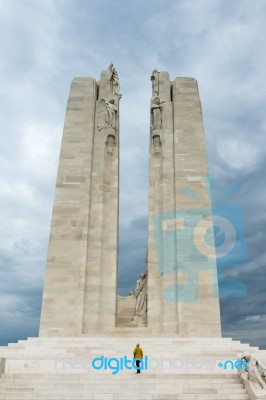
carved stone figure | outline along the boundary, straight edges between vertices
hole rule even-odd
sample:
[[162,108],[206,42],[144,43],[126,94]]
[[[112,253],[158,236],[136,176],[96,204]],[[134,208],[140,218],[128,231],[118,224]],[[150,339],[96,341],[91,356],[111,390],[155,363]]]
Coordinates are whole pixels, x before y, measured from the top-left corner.
[[242,357],[241,360],[245,360],[249,363],[248,365],[248,369],[244,370],[244,369],[240,371],[240,374],[243,380],[247,383],[249,383],[251,388],[254,393],[254,394],[258,393],[258,398],[261,398],[260,394],[261,392],[263,396],[266,395],[266,369],[262,363],[254,357],[252,357],[249,353],[245,353]]
[[114,127],[112,128],[116,128],[116,122],[117,106],[115,105],[115,101],[116,100],[112,99],[108,102],[106,102],[107,113],[108,115],[107,119],[107,123],[108,125]]
[[153,97],[159,95],[159,76],[160,72],[155,69],[154,69],[151,76],[152,86],[152,93]]
[[98,128],[100,131],[104,128],[108,127],[112,127],[115,131],[117,128],[117,107],[114,99],[112,99],[107,102],[106,103],[103,99],[98,103],[97,112],[97,122]]
[[135,314],[134,319],[133,317],[134,322],[138,323],[140,318],[143,322],[145,320],[147,313],[147,272],[145,273],[141,273],[139,278],[137,281],[136,287],[133,291],[129,293],[131,296],[136,297],[136,303]]
[[159,154],[161,151],[161,143],[160,136],[158,135],[154,135],[153,138],[153,142],[154,152],[155,154]]
[[110,79],[109,77],[111,92],[114,93],[119,94],[120,86],[118,74],[112,63],[111,63],[108,69],[110,73]]
[[106,144],[107,148],[107,152],[110,154],[114,153],[113,152],[113,151],[115,144],[115,136],[113,135],[108,135]]
[[165,101],[161,101],[159,97],[155,97],[152,102],[151,106],[152,116],[152,127],[151,125],[152,130],[161,129],[162,127],[162,104],[166,102]]

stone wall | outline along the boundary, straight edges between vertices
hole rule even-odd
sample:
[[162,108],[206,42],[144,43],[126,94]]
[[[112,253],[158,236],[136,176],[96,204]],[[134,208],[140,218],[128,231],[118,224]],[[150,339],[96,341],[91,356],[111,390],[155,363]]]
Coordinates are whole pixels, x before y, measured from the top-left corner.
[[92,78],[76,78],[72,81],[67,107],[60,156],[51,226],[40,326],[40,336],[78,336],[92,331],[110,329],[115,326],[116,302],[117,267],[118,211],[119,131],[119,100],[121,96],[111,85],[110,70],[102,72],[99,84]]
[[[192,78],[177,78],[171,83],[167,72],[161,72],[157,74],[159,82],[159,90],[153,94],[151,102],[150,170],[149,187],[148,290],[148,328],[156,331],[171,332],[186,336],[206,336],[213,337],[221,335],[219,302],[213,231],[211,202],[207,175],[208,171],[201,108],[196,80]],[[208,246],[204,238],[208,230]]]

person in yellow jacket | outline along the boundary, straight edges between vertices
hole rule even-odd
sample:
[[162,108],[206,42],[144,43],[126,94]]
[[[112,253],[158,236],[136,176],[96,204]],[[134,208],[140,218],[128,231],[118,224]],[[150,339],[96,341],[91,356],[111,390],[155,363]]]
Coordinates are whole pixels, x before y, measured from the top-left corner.
[[[143,357],[143,352],[141,348],[139,343],[137,343],[135,348],[133,352],[134,359],[141,359],[142,361]],[[139,367],[140,365],[140,360],[137,360],[136,362],[136,366]],[[137,367],[137,372],[135,373],[139,373],[142,371],[138,368]]]

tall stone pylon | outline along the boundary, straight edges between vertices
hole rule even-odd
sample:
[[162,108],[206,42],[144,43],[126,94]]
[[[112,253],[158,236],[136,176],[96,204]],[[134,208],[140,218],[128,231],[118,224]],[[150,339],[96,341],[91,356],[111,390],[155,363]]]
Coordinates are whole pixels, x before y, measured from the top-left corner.
[[119,148],[119,101],[121,97],[117,72],[111,63],[108,70],[102,72],[99,83],[92,77],[75,78],[72,82],[67,106],[58,171],[52,219],[40,324],[40,336],[76,336],[97,331],[104,331],[115,327],[117,277],[118,219]]
[[149,200],[148,245],[148,329],[154,332],[174,333],[189,337],[221,337],[221,328],[217,276],[211,202],[207,176],[208,170],[201,107],[196,79],[190,78],[177,78],[171,83],[168,73],[154,70],[151,77],[152,83],[150,145]]

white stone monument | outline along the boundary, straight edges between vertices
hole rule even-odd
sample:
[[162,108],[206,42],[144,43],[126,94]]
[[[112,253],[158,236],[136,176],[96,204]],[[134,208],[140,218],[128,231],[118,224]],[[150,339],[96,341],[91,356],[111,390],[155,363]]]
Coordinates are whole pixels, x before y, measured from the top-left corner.
[[[148,328],[158,332],[175,333],[186,336],[206,336],[217,337],[221,336],[220,314],[212,217],[211,200],[209,194],[208,179],[207,175],[208,171],[201,107],[196,79],[190,78],[177,78],[171,83],[168,73],[155,70],[152,75],[153,89],[151,101],[149,202],[148,254]],[[197,203],[196,199],[185,194],[187,187],[197,198],[204,199],[204,203]],[[206,244],[205,236],[207,229],[209,236]]]
[[[117,72],[112,64],[102,74],[99,82],[92,78],[75,78],[72,83],[67,108],[59,163],[48,253],[40,326],[40,336],[0,347],[0,400],[38,400],[42,399],[61,400],[163,400],[170,399],[191,400],[221,399],[235,400],[264,399],[266,388],[265,351],[221,336],[220,317],[211,207],[207,178],[207,164],[201,110],[196,80],[192,78],[176,78],[172,83],[167,72],[152,71],[152,96],[150,106],[150,161],[147,271],[142,273],[137,280],[136,287],[125,297],[117,296],[118,206],[119,176],[119,114],[120,86]],[[139,375],[126,368],[120,369],[116,376],[108,365],[100,371],[92,367],[94,359],[116,360],[132,359],[132,351],[138,341],[150,361],[149,368]],[[251,369],[238,372],[233,366],[245,360],[251,362]],[[225,365],[229,363],[233,368],[226,370]]]
[[[201,109],[196,80],[191,78],[177,78],[171,83],[168,73],[154,70],[151,77],[152,83],[150,143],[149,213],[148,240],[148,273],[145,277],[145,285],[141,281],[141,291],[137,286],[130,299],[119,299],[116,306],[117,283],[119,164],[119,101],[121,97],[117,72],[112,63],[107,71],[102,72],[99,84],[92,78],[77,78],[72,81],[66,114],[58,172],[49,246],[40,327],[40,336],[77,336],[92,332],[113,331],[116,326],[146,326],[148,331],[170,333],[188,336],[206,336],[216,337],[221,335],[218,289],[211,215],[211,202],[208,192],[207,163]],[[205,201],[203,206],[196,203],[194,199],[183,193],[183,189],[186,185]],[[209,228],[211,246],[206,244],[204,235]]]
[[40,325],[40,336],[78,336],[94,331],[103,331],[113,329],[115,325],[116,303],[118,228],[118,191],[119,155],[119,101],[121,97],[119,93],[119,82],[116,70],[111,63],[108,71],[103,71],[99,82],[92,78],[75,78],[72,82],[67,106],[57,179],[54,205],[52,219]]

